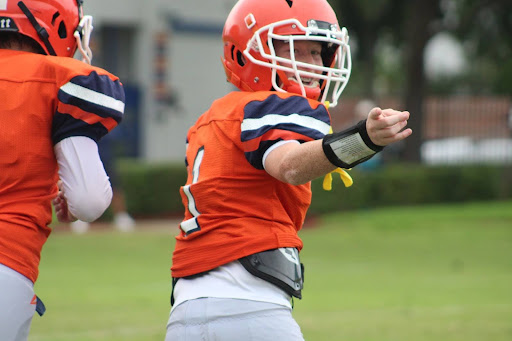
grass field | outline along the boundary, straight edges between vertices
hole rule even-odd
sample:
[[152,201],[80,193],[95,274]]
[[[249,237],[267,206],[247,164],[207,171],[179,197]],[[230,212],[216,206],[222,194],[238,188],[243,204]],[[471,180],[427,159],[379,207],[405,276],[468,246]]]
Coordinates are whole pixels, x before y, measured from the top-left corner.
[[[304,299],[295,301],[294,315],[301,326],[306,340],[395,341],[512,341],[512,201],[475,204],[398,208],[348,212],[321,217],[314,226],[300,232],[306,246],[301,254],[306,267]],[[57,226],[44,249],[40,276],[35,288],[49,309],[44,317],[35,316],[29,341],[163,341],[169,309],[170,280],[169,269],[176,224],[141,223],[137,232],[123,235],[110,229],[99,229],[84,235],[73,235]]]

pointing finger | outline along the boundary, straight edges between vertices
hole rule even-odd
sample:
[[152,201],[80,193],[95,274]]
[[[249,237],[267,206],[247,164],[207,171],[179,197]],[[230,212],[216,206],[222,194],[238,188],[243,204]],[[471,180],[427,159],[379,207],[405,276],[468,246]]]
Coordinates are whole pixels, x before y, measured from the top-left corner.
[[377,120],[382,113],[382,109],[378,107],[374,107],[370,112],[368,116],[369,119]]

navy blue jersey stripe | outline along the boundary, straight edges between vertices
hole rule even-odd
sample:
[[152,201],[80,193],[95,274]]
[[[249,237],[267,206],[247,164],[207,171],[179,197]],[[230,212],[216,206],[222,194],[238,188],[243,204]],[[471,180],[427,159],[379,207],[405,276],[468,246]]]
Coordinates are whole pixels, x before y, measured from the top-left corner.
[[330,125],[330,118],[328,113],[324,106],[319,106],[314,110],[305,98],[297,96],[289,97],[283,99],[275,95],[272,95],[263,101],[253,101],[247,104],[244,109],[244,119],[242,126],[241,141],[247,141],[259,137],[272,129],[281,129],[295,132],[309,137],[312,139],[320,139],[329,131]]
[[287,123],[282,123],[284,124],[279,124],[271,126],[271,125],[264,126],[259,129],[253,130],[245,131],[241,133],[241,141],[244,142],[257,138],[263,135],[267,132],[273,129],[278,129],[291,131],[311,138],[313,140],[324,138],[325,134],[319,131],[304,127],[299,125]]
[[53,116],[52,129],[52,140],[54,145],[66,138],[74,136],[85,136],[90,138],[97,142],[109,132],[101,123],[96,123],[92,125],[87,123],[68,114],[57,113]]
[[282,140],[270,140],[266,141],[262,141],[258,149],[254,151],[250,152],[246,152],[244,153],[246,158],[251,165],[257,169],[263,170],[264,169],[263,164],[263,156],[267,149],[271,147],[273,145]]
[[58,99],[63,103],[71,105],[81,109],[81,110],[92,113],[104,118],[113,118],[116,122],[120,123],[123,117],[123,113],[116,110],[84,100],[71,95],[59,89],[58,95]]
[[330,118],[324,106],[320,105],[315,109],[313,109],[307,99],[300,96],[296,96],[281,98],[276,95],[271,95],[262,101],[252,101],[247,104],[244,109],[244,119],[249,118],[261,118],[269,114],[280,115],[286,115],[297,114],[305,116],[310,116],[322,121],[325,123],[330,125]]
[[88,89],[105,95],[124,102],[125,100],[125,95],[124,90],[119,80],[112,81],[109,76],[105,75],[100,75],[95,72],[97,71],[93,71],[88,75],[82,75],[74,77],[69,81],[72,83]]
[[118,123],[122,120],[122,116],[124,112],[125,95],[123,87],[119,80],[113,81],[106,75],[99,75],[93,71],[89,76],[78,76],[73,78],[67,83],[60,87],[58,94],[58,98],[62,103],[75,106],[85,111],[90,112],[105,118],[109,117],[115,119]]
[[[249,152],[245,152],[244,154],[249,163],[257,169],[264,169],[263,164],[263,156],[267,150],[275,144],[283,140],[279,139],[276,139],[278,140],[272,140],[262,141],[260,144],[259,148],[253,151]],[[300,143],[304,143],[306,141],[302,140],[296,140]]]

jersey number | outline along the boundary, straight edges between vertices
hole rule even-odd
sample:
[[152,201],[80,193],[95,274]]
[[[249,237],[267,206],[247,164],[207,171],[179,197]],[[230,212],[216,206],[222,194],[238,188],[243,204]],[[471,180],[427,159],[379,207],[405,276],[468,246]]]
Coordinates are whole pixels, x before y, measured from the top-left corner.
[[[190,185],[183,186],[183,190],[188,200],[188,206],[187,208],[193,217],[187,220],[183,221],[180,225],[180,227],[185,234],[188,235],[201,229],[197,220],[200,213],[197,209],[195,200],[190,190]],[[198,151],[192,166],[192,185],[198,181],[200,167],[203,159],[204,153],[204,147],[201,147]]]

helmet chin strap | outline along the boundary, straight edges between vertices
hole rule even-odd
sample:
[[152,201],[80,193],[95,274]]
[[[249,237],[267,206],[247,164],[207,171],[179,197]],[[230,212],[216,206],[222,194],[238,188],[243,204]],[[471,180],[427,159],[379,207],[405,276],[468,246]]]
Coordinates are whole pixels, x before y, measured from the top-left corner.
[[[320,85],[313,87],[309,87],[303,84],[299,84],[299,81],[293,78],[286,78],[286,80],[281,80],[280,88],[284,91],[289,93],[293,93],[297,94],[302,95],[310,99],[319,100],[322,90]],[[280,80],[282,76],[286,76],[279,70],[278,73]]]
[[19,1],[18,6],[23,12],[26,16],[36,31],[38,35],[44,44],[49,54],[53,56],[57,56],[56,55],[55,51],[49,41],[49,35],[45,28],[42,27],[37,21],[34,16],[23,2],[24,1]]
[[315,88],[311,87],[304,86],[304,90],[305,94],[304,94],[302,89],[298,82],[293,81],[289,81],[287,85],[283,85],[283,90],[287,91],[285,92],[300,94],[304,95],[308,98],[311,99],[318,100],[321,94],[321,91],[320,86],[314,87]]
[[[304,88],[305,96],[310,99],[313,99],[318,100],[322,91],[319,86],[312,88],[305,86]],[[299,84],[295,82],[291,82],[287,84],[289,85],[283,87],[283,88],[286,92],[290,92],[295,94],[304,95],[301,88]]]
[[77,42],[77,46],[82,55],[82,61],[88,64],[91,64],[93,56],[93,54],[89,46],[90,38],[93,28],[92,24],[93,18],[89,15],[85,15],[81,20],[77,28],[74,33],[74,36]]

